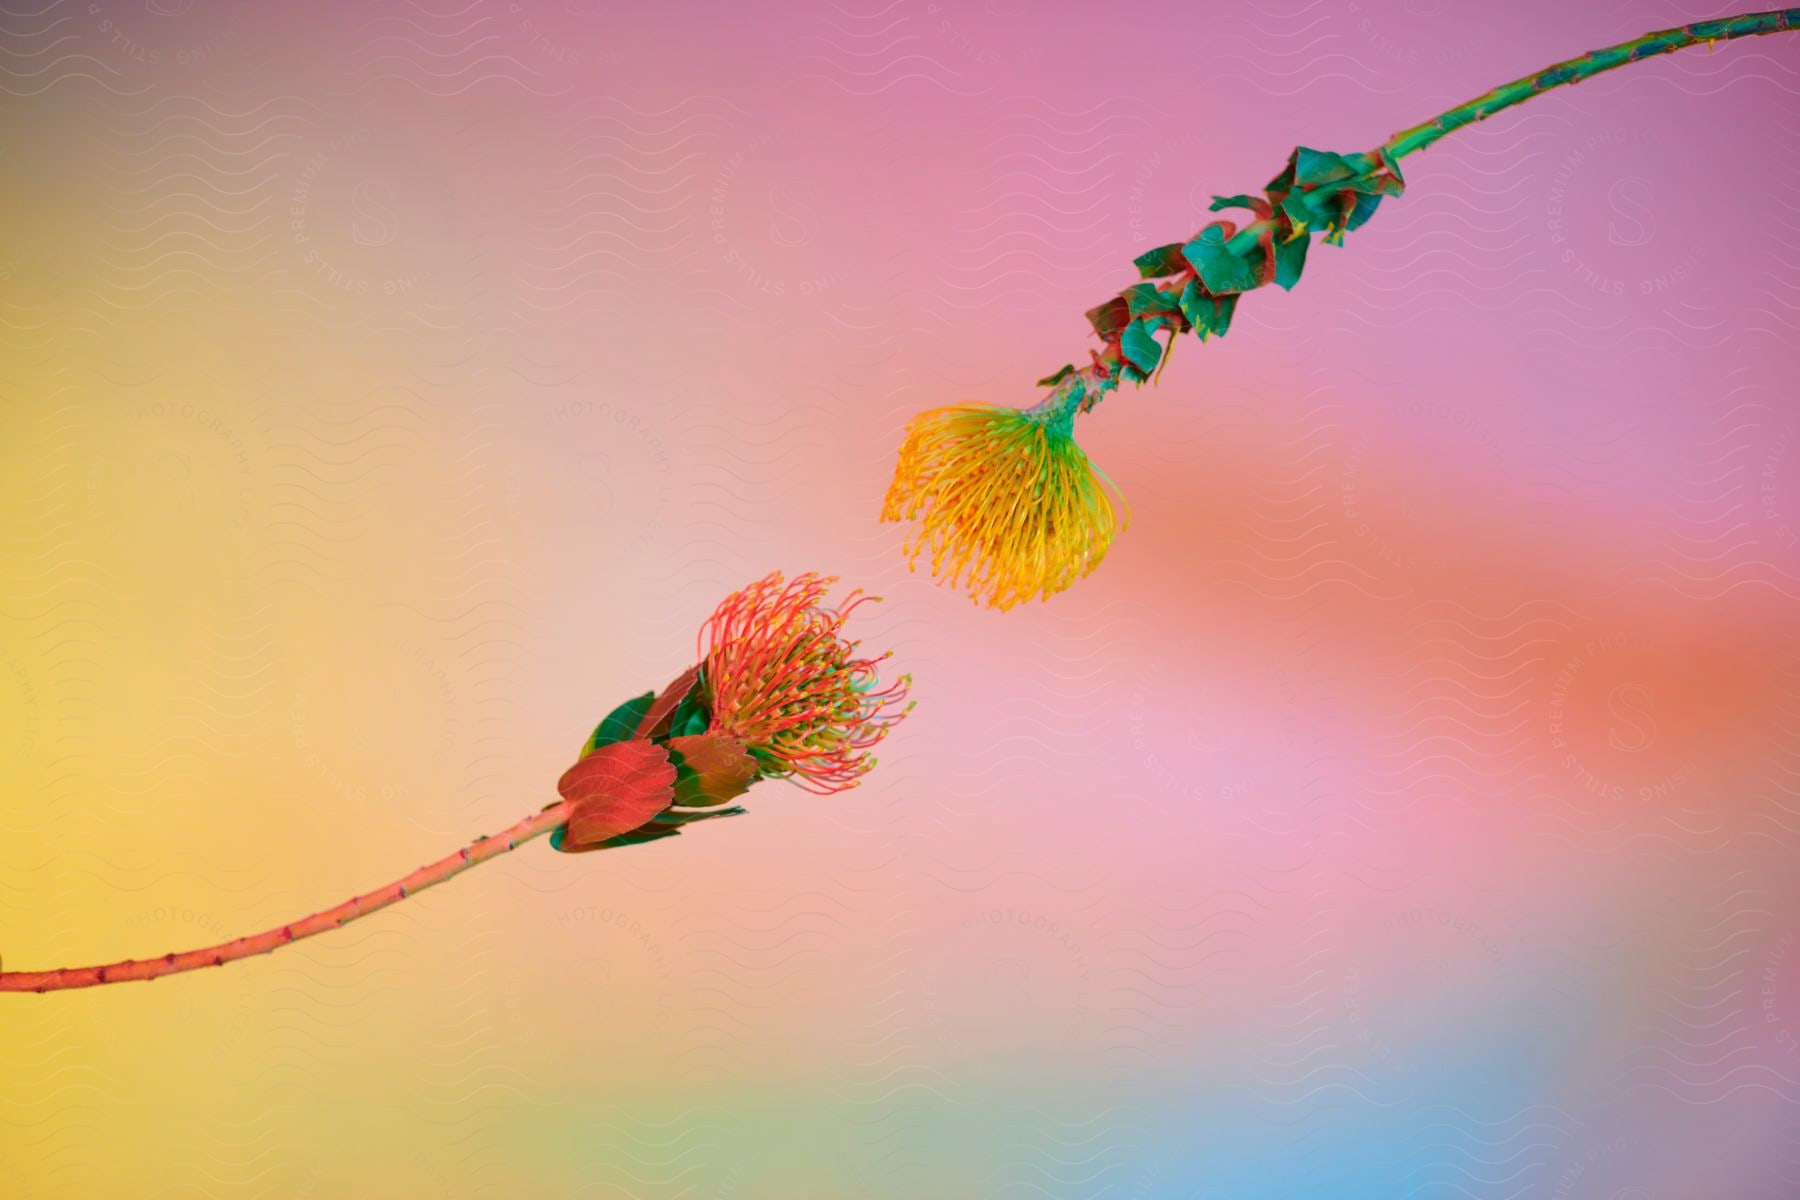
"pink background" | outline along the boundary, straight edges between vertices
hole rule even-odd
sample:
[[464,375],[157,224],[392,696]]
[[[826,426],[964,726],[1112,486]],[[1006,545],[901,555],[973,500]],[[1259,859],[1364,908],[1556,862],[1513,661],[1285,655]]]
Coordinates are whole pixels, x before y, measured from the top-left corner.
[[1130,281],[1132,255],[1195,231],[1212,194],[1260,189],[1295,144],[1358,151],[1490,86],[1592,48],[1715,13],[1672,5],[1363,0],[1160,7],[961,0],[759,5],[438,2],[305,6],[27,0],[3,18],[0,129],[0,955],[9,969],[66,965],[203,945],[335,903],[535,809],[605,709],[688,665],[696,627],[724,593],[771,569],[829,571],[887,597],[857,621],[915,677],[919,704],[862,790],[826,800],[767,784],[747,817],[618,854],[568,859],[537,846],[343,932],[213,974],[0,1003],[0,1152],[10,1197],[1598,1197],[1608,1200],[1787,1197],[1800,1187],[1800,774],[1800,495],[1793,344],[1800,329],[1800,38],[1766,37],[1653,61],[1534,101],[1405,162],[1410,188],[1339,249],[1317,246],[1298,290],[1247,296],[1228,339],[1182,345],[1159,386],[1111,397],[1079,436],[1133,503],[1134,522],[1100,572],[1050,603],[996,615],[905,571],[898,528],[874,521],[906,417],[963,398],[1028,404],[1035,379],[1093,346],[1080,313]]

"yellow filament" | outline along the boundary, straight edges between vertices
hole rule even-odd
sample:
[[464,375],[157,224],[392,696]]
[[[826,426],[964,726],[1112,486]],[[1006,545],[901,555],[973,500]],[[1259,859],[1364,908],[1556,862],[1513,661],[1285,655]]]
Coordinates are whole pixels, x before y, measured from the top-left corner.
[[1069,433],[1070,419],[972,402],[921,413],[910,422],[881,520],[919,522],[905,549],[913,566],[928,549],[932,574],[953,588],[965,584],[973,599],[1003,611],[1022,601],[1062,591],[1100,564],[1122,522],[1113,501],[1116,488],[1095,469]]

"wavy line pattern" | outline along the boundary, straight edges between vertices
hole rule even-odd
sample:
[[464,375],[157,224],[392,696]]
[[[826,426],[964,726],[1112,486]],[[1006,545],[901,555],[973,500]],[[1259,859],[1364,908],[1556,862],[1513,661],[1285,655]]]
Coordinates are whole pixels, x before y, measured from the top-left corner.
[[0,21],[0,626],[0,960],[26,968],[191,947],[318,909],[540,805],[599,714],[681,671],[717,598],[769,569],[829,571],[884,598],[856,615],[921,701],[861,790],[824,799],[765,784],[748,817],[612,856],[530,849],[331,936],[220,971],[0,1005],[0,1192],[15,1197],[977,1197],[1761,1200],[1800,1186],[1800,927],[1794,920],[1800,718],[1800,463],[1790,366],[1800,304],[1800,47],[1773,37],[1649,62],[1486,121],[1407,163],[1408,190],[1341,248],[1314,249],[1304,287],[1244,304],[1228,340],[1181,347],[1159,385],[1111,399],[1081,436],[1133,507],[1106,565],[1056,601],[996,616],[906,570],[897,529],[874,521],[901,426],[918,409],[969,398],[1027,404],[1032,381],[1091,344],[1080,312],[1128,281],[1131,257],[1210,221],[1211,197],[1256,188],[1293,144],[1352,150],[1527,68],[1711,10],[1403,0],[1282,0],[1113,14],[1016,0],[846,0],[796,7],[421,0],[292,10],[191,0],[20,0]]

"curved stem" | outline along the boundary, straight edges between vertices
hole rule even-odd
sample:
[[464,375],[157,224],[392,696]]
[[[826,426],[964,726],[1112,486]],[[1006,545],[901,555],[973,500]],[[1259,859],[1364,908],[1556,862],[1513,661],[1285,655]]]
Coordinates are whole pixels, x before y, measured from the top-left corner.
[[567,822],[569,804],[565,801],[552,805],[493,836],[478,838],[467,846],[396,881],[295,922],[229,942],[147,960],[128,960],[104,965],[35,972],[22,971],[0,972],[0,992],[44,992],[155,978],[266,953],[303,938],[323,933],[386,907],[545,834]]
[[1555,87],[1564,86],[1649,57],[1700,44],[1790,30],[1800,31],[1800,8],[1748,14],[1700,22],[1650,34],[1569,60],[1493,89],[1422,124],[1394,135],[1381,148],[1395,159],[1424,148],[1454,130],[1522,102]]
[[[1390,164],[1405,155],[1425,148],[1446,134],[1545,92],[1656,55],[1700,44],[1785,31],[1800,31],[1800,7],[1710,20],[1653,33],[1564,62],[1495,88],[1420,125],[1397,133],[1367,157],[1376,161],[1387,160]],[[1063,377],[1045,403],[1054,408],[1086,413],[1119,384],[1122,361],[1121,343],[1114,337],[1090,363]],[[1233,234],[1225,245],[1232,254],[1243,255],[1281,232],[1280,216],[1259,217]],[[1159,281],[1176,291],[1195,274],[1190,266],[1172,279]]]

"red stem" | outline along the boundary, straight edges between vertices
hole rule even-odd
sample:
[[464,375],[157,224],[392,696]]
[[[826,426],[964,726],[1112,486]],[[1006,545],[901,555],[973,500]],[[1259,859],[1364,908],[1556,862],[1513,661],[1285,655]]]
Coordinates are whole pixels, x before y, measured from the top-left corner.
[[568,801],[554,804],[493,836],[478,838],[467,846],[392,883],[295,922],[237,940],[148,960],[128,960],[104,965],[35,972],[24,971],[0,972],[0,992],[44,992],[155,978],[266,953],[303,938],[323,933],[379,910],[554,830],[568,820]]

